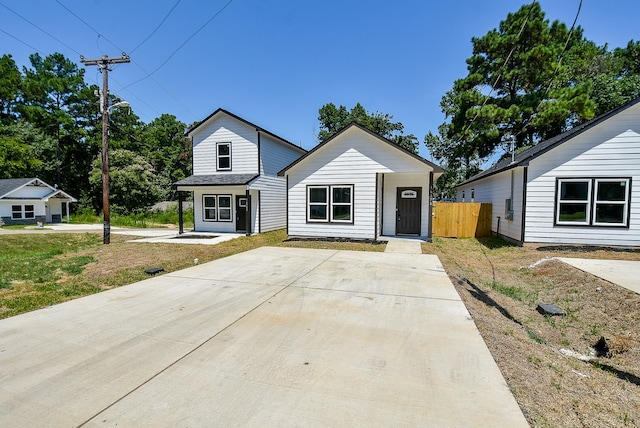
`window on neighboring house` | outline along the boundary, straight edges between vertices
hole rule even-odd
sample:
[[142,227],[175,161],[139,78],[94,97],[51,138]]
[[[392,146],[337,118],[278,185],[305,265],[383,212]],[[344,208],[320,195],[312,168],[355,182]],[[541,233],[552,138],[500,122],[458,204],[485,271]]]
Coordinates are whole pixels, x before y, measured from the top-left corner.
[[353,223],[353,185],[337,185],[335,186],[307,186],[307,221],[312,222]]
[[35,214],[34,205],[12,205],[12,219],[30,219],[35,218]]
[[603,178],[601,179],[558,179],[557,190],[556,224],[561,225],[621,226],[627,226],[629,203],[629,195],[630,179],[617,179]]
[[231,170],[231,145],[230,141],[225,143],[217,143],[216,147],[217,153],[217,170]]
[[210,221],[231,222],[232,220],[231,205],[232,195],[203,195],[203,221]]

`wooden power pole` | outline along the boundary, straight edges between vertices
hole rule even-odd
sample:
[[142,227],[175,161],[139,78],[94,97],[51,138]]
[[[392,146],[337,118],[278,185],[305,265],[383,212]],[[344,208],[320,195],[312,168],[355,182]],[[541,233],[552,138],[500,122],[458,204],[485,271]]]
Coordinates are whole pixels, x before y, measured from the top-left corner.
[[103,87],[101,100],[102,124],[102,174],[103,196],[103,214],[104,218],[103,239],[103,244],[110,244],[110,216],[109,193],[109,175],[108,138],[109,116],[108,89],[108,73],[112,68],[113,64],[126,63],[130,63],[130,57],[124,53],[119,57],[109,57],[105,54],[102,58],[94,59],[86,59],[81,55],[80,62],[87,66],[98,66],[103,76]]

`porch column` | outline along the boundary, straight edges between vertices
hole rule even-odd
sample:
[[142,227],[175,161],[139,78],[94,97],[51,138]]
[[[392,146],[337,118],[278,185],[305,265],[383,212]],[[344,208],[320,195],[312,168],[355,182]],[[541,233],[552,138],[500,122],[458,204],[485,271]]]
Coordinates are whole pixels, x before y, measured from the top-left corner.
[[432,238],[433,208],[433,187],[434,173],[432,170],[429,174],[429,179],[428,204],[428,223],[427,238],[427,242],[432,242]]
[[67,222],[69,225],[70,221],[70,202],[68,201],[65,202],[66,206],[66,212]]
[[178,191],[178,206],[179,226],[179,234],[183,234],[184,233],[183,220],[183,192],[179,190]]

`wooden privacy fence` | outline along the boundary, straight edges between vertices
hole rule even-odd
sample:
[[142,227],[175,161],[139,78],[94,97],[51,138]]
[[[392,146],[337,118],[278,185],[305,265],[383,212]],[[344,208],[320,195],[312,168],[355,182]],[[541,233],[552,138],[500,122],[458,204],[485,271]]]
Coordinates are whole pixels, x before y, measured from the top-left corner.
[[492,205],[488,203],[443,202],[437,202],[433,204],[433,214],[432,218],[433,224],[432,235],[442,237],[479,237],[491,235],[491,227]]

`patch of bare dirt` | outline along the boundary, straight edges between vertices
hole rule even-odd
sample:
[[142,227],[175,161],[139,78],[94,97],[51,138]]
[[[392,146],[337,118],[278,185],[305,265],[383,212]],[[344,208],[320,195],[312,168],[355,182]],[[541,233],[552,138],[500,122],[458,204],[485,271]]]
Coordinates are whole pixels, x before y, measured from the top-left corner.
[[[610,251],[603,249],[577,254],[565,249],[553,251],[514,247],[491,241],[484,245],[475,240],[439,240],[424,247],[424,251],[438,255],[469,311],[530,424],[537,427],[640,427],[640,295],[605,281],[553,259],[553,257],[583,257],[640,260],[639,253]],[[567,311],[567,316],[545,316],[536,311],[538,303],[552,303]],[[609,356],[596,353],[595,347],[601,339],[625,343]]]

